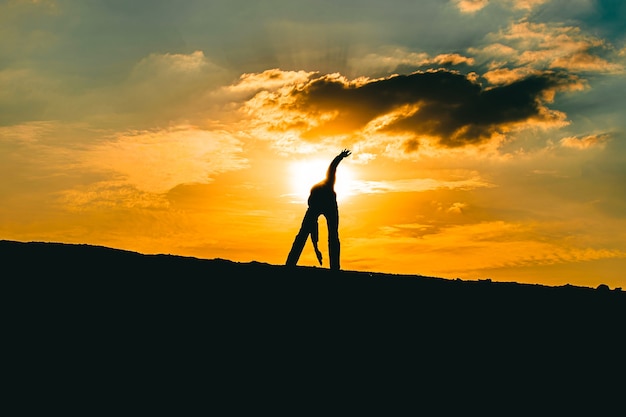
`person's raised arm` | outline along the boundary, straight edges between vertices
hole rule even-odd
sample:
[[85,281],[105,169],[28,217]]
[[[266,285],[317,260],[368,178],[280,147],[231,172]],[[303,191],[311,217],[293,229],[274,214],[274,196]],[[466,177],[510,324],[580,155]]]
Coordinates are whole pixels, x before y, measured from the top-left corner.
[[344,149],[336,156],[330,164],[327,173],[326,178],[326,182],[334,186],[336,178],[336,170],[338,166],[342,159],[350,155],[351,151],[347,149]]

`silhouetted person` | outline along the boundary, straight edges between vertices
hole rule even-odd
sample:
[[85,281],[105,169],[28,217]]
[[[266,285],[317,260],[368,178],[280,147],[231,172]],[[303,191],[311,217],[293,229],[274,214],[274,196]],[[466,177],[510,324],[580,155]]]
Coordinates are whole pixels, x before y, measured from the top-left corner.
[[306,212],[300,229],[294,240],[291,250],[286,261],[286,265],[291,266],[295,266],[298,261],[309,235],[310,235],[320,266],[322,263],[322,255],[318,247],[319,228],[318,223],[318,219],[320,215],[324,215],[326,219],[328,230],[328,242],[330,265],[330,269],[340,270],[340,243],[338,233],[338,227],[339,219],[336,195],[334,188],[336,177],[336,168],[343,159],[351,154],[350,150],[344,149],[340,154],[336,156],[330,164],[328,168],[325,180],[316,184],[311,188],[308,200],[308,208]]

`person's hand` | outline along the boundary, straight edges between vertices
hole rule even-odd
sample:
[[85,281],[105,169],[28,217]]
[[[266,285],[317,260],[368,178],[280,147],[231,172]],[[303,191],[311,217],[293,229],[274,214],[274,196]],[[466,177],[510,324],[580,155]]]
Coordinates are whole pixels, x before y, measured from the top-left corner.
[[347,149],[345,149],[340,153],[340,157],[341,156],[344,158],[350,155],[351,153],[351,151]]

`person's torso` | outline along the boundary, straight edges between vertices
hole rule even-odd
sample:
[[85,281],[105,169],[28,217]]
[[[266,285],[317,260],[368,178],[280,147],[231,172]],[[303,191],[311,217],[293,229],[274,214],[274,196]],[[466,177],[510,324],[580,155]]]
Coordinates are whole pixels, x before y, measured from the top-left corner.
[[323,211],[327,209],[336,209],[337,207],[336,194],[332,186],[324,182],[320,182],[312,187],[310,193],[308,200],[308,205],[312,208],[317,209]]

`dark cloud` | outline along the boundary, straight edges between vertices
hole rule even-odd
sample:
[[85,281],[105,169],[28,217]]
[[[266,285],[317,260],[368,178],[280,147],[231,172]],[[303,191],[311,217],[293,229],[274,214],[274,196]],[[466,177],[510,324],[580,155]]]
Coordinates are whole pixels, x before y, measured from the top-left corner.
[[501,86],[485,88],[471,77],[447,70],[437,70],[390,77],[366,82],[350,82],[335,76],[324,76],[311,80],[307,85],[293,89],[290,94],[294,100],[290,108],[314,117],[324,114],[337,114],[333,118],[315,126],[305,133],[305,137],[315,137],[332,134],[347,134],[357,131],[378,117],[397,111],[398,115],[379,129],[388,133],[409,132],[416,136],[405,149],[417,150],[417,138],[424,137],[434,138],[441,147],[457,147],[483,143],[491,139],[495,134],[505,133],[513,124],[557,121],[560,116],[547,110],[545,103],[557,92],[575,84],[577,80],[568,75],[551,72],[535,75]]

